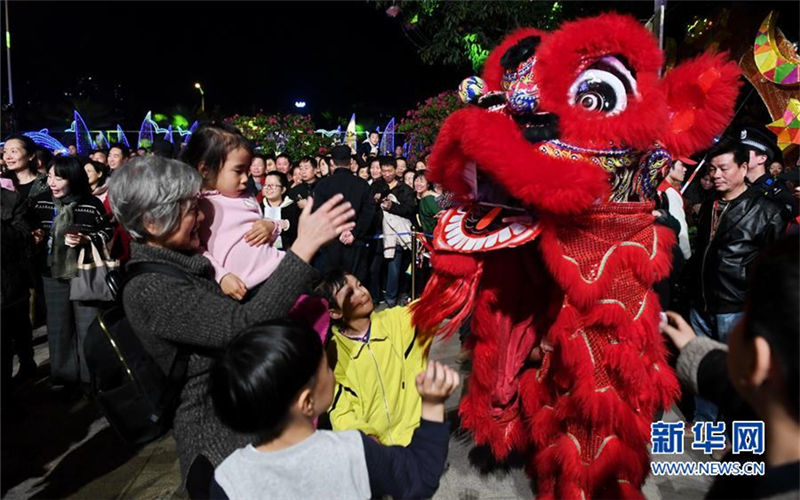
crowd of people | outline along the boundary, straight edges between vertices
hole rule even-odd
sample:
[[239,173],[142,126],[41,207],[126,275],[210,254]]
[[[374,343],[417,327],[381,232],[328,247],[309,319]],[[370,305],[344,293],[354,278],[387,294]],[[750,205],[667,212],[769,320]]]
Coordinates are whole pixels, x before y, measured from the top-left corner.
[[[179,152],[166,143],[133,153],[119,143],[85,157],[70,153],[54,156],[22,134],[7,137],[2,152],[2,386],[29,379],[36,370],[31,339],[33,326],[47,324],[52,385],[69,394],[88,390],[91,381],[82,346],[90,323],[108,303],[73,299],[70,286],[79,265],[91,259],[91,247],[123,263],[159,263],[175,267],[184,277],[153,273],[138,275],[125,285],[122,301],[131,325],[166,374],[181,353],[188,355],[187,374],[175,409],[174,430],[183,482],[192,497],[249,498],[268,487],[277,497],[322,496],[345,497],[416,497],[433,495],[444,467],[448,438],[442,403],[460,384],[456,371],[428,359],[430,343],[417,338],[407,304],[424,288],[430,264],[426,251],[441,210],[446,209],[450,198],[428,179],[425,160],[410,163],[399,146],[392,155],[378,155],[379,134],[373,133],[355,150],[335,145],[328,155],[295,157],[258,152],[238,130],[224,123],[201,126]],[[780,421],[784,432],[797,432],[797,402],[779,391],[796,389],[797,367],[797,346],[797,259],[790,270],[767,279],[771,266],[761,264],[754,279],[754,263],[765,250],[791,233],[795,246],[775,255],[796,255],[799,186],[797,166],[783,165],[773,137],[763,129],[746,128],[738,138],[721,140],[698,161],[684,157],[672,161],[659,189],[662,195],[654,215],[677,233],[673,272],[658,290],[668,318],[661,328],[682,352],[677,365],[698,398],[684,398],[681,409],[694,422],[730,418],[730,401],[718,408],[720,391],[705,390],[696,364],[730,340],[730,357],[748,358],[764,336],[773,358],[757,357],[763,381],[779,378],[782,387],[765,389],[756,382],[734,385],[762,420],[791,417]],[[780,311],[763,304],[764,297],[752,295],[751,282],[766,294],[772,282],[778,291],[794,286],[794,301]],[[784,414],[770,406],[770,396],[782,401]],[[795,320],[792,329],[769,315]],[[307,303],[322,300],[324,307],[310,310]],[[20,361],[17,376],[12,373],[13,355]],[[300,476],[320,479],[309,487]],[[694,170],[695,182],[688,183],[687,170]],[[698,342],[694,333],[718,343]]]
[[[282,433],[296,392],[332,373],[316,370],[322,364],[336,370],[337,397],[314,394],[312,423],[324,412],[327,428],[360,430],[367,436],[361,458],[352,457],[365,481],[357,491],[388,492],[402,497],[433,494],[443,467],[449,433],[443,414],[443,401],[459,385],[456,371],[427,360],[429,344],[416,339],[408,306],[411,294],[412,237],[430,238],[437,195],[426,179],[423,161],[410,172],[405,158],[352,153],[346,146],[333,147],[330,156],[293,159],[282,153],[274,157],[258,153],[237,129],[221,123],[200,127],[180,152],[163,147],[133,152],[119,143],[85,157],[67,152],[53,155],[22,134],[6,138],[3,154],[3,387],[22,384],[37,371],[31,342],[32,326],[47,325],[52,389],[70,398],[92,393],[92,377],[82,348],[90,325],[109,301],[76,299],[71,286],[81,265],[90,263],[91,248],[123,264],[155,263],[173,266],[183,278],[150,272],[126,281],[121,299],[131,326],[165,374],[180,356],[187,356],[185,379],[175,408],[174,432],[184,485],[192,497],[207,498],[215,469],[236,449]],[[276,420],[269,430],[258,413],[246,424],[229,416],[242,413],[240,399],[222,402],[229,393],[216,381],[214,405],[209,398],[211,368],[240,331],[253,330],[254,341],[282,328],[292,332],[291,341],[302,341],[303,329],[328,342],[331,359],[316,353],[307,373],[299,368],[305,357],[284,365],[256,366],[252,369],[288,370],[279,380],[298,380],[285,386],[286,408],[269,407]],[[353,345],[363,345],[366,333],[367,348],[380,359],[379,368],[354,354]],[[307,328],[309,295],[327,299]],[[292,324],[271,324],[297,308],[304,311]],[[223,470],[216,486],[232,495]],[[387,391],[379,398],[372,391],[377,381]],[[345,440],[358,452],[358,433]],[[12,378],[13,355],[17,354],[20,368]],[[402,472],[390,473],[383,467],[392,464]],[[41,315],[29,307],[41,300]],[[409,446],[402,453],[386,445]],[[430,455],[430,460],[418,461],[419,453]],[[299,431],[309,422],[296,421]]]

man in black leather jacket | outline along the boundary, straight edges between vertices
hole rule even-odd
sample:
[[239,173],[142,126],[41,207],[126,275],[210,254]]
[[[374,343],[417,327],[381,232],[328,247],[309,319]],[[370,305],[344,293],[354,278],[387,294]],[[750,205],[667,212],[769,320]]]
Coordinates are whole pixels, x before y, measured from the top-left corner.
[[[742,319],[750,265],[761,250],[780,237],[786,227],[780,206],[766,197],[748,189],[745,181],[748,170],[748,153],[739,142],[725,140],[714,146],[707,156],[710,160],[709,171],[714,182],[716,196],[704,202],[700,210],[695,254],[690,262],[689,272],[695,279],[690,316],[690,322],[695,332],[725,343],[732,328]],[[694,421],[717,420],[717,409],[712,403],[697,397]]]
[[697,238],[697,250],[692,262],[696,285],[693,299],[692,322],[694,329],[724,343],[729,332],[742,314],[750,264],[761,250],[780,237],[785,227],[780,206],[766,197],[747,188],[745,181],[748,164],[748,154],[739,143],[725,141],[720,143],[709,152],[710,170],[717,194],[716,198],[705,201],[700,209]]

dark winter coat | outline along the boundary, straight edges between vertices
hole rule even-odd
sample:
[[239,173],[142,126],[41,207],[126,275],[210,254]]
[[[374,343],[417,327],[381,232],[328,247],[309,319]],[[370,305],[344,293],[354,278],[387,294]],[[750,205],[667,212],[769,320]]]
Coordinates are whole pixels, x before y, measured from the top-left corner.
[[749,190],[730,202],[722,215],[714,239],[710,238],[715,199],[704,202],[700,210],[697,236],[696,251],[691,260],[691,275],[697,277],[694,300],[696,307],[710,314],[719,314],[743,311],[749,267],[760,251],[779,238],[783,233],[785,225],[781,207],[762,195]]
[[350,202],[356,214],[355,219],[356,225],[352,232],[356,239],[362,239],[369,235],[369,231],[376,207],[372,199],[370,187],[366,181],[354,175],[346,168],[337,168],[332,175],[317,182],[314,191],[314,204],[317,208],[337,193],[341,193],[346,201]]
[[0,208],[2,212],[2,231],[0,242],[2,246],[0,255],[2,262],[2,275],[0,279],[0,285],[2,289],[2,307],[6,308],[16,304],[19,300],[27,300],[29,295],[30,279],[30,266],[33,244],[33,240],[30,227],[25,220],[25,205],[21,203],[17,193],[4,189],[0,189]]

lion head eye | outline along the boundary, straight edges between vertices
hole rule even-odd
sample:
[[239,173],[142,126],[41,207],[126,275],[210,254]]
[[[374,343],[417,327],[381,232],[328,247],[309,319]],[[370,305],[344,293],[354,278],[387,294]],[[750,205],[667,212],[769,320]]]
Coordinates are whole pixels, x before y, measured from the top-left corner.
[[590,112],[598,112],[608,115],[618,114],[626,109],[630,96],[637,97],[636,80],[632,73],[621,60],[613,56],[606,56],[601,59],[579,74],[570,87],[568,97],[571,105]]

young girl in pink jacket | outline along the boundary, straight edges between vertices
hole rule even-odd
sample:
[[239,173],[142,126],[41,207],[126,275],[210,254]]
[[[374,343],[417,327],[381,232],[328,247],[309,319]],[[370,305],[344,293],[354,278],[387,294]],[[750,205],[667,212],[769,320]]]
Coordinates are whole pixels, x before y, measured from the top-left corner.
[[277,221],[263,219],[257,201],[246,193],[247,176],[252,155],[249,143],[236,129],[225,124],[211,124],[200,128],[194,132],[182,155],[182,160],[197,169],[203,177],[203,189],[199,206],[205,217],[199,236],[205,250],[203,255],[209,259],[215,269],[215,278],[225,294],[242,301],[248,291],[263,283],[274,271],[285,253],[270,245],[281,231]]

